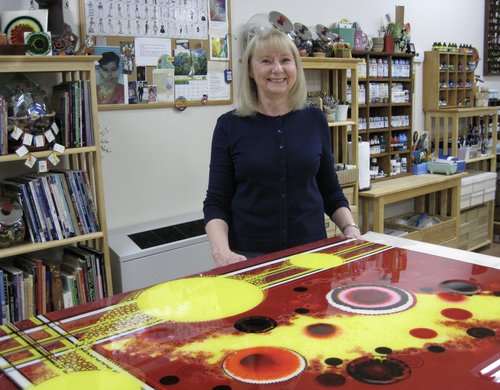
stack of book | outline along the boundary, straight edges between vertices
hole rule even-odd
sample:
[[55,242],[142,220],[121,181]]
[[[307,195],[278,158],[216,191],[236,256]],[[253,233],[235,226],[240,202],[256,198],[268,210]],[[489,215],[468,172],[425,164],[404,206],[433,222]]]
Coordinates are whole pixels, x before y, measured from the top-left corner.
[[90,91],[90,80],[76,80],[74,81],[67,81],[53,87],[53,104],[60,127],[62,131],[62,144],[66,147],[80,147],[94,145],[94,140]]
[[33,316],[67,308],[101,299],[108,296],[103,253],[91,247],[81,245],[64,247],[62,256],[55,258],[43,257],[32,254],[27,254],[16,256],[10,262],[0,263],[0,302],[1,324],[19,321]]
[[18,201],[22,206],[29,235],[28,239],[32,242],[42,242],[63,239],[83,234],[87,234],[100,231],[100,226],[93,195],[87,173],[79,170],[61,170],[48,173],[29,174],[5,179],[1,184],[3,195],[12,197]]

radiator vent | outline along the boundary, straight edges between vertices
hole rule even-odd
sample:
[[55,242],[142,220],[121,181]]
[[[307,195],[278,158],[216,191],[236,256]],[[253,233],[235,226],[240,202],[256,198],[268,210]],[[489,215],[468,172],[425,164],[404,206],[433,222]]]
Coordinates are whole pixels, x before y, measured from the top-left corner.
[[174,279],[200,273],[210,269],[214,267],[209,243],[205,231],[201,212],[187,214],[141,224],[110,230],[108,234],[114,293],[118,293],[142,288]]
[[203,219],[173,225],[140,232],[128,235],[128,236],[140,249],[145,249],[162,245],[177,241],[178,241],[204,235],[205,232]]

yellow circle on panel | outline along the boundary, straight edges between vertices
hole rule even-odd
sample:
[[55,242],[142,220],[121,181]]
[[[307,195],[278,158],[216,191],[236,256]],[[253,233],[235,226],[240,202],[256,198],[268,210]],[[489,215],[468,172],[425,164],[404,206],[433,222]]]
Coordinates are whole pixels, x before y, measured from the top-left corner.
[[140,309],[149,315],[166,320],[181,322],[195,322],[219,319],[242,313],[255,307],[263,301],[265,293],[256,286],[244,281],[222,277],[196,277],[176,280],[157,285],[142,292],[137,299],[137,304]]
[[323,269],[330,268],[344,264],[344,259],[341,257],[336,255],[321,253],[301,253],[290,257],[290,263],[298,267],[309,269]]
[[126,374],[109,371],[81,371],[61,375],[27,388],[30,390],[64,390],[68,389],[75,390],[88,390],[90,387],[93,390],[139,390],[142,388],[140,383],[137,379]]

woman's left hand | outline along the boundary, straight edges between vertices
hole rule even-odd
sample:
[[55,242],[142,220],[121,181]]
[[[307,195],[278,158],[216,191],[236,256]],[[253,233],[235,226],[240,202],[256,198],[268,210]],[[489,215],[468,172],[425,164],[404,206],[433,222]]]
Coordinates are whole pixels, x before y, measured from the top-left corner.
[[359,238],[361,237],[361,233],[359,229],[355,226],[349,226],[345,228],[343,234],[345,237],[352,238]]

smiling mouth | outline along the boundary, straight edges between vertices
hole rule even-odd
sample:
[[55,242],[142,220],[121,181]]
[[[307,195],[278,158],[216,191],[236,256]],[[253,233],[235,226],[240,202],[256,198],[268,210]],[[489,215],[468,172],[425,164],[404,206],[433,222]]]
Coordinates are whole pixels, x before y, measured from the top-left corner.
[[280,78],[282,79],[269,79],[267,80],[273,83],[281,83],[286,81],[286,79],[284,78]]

